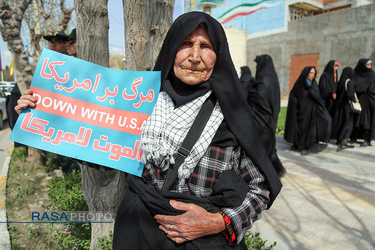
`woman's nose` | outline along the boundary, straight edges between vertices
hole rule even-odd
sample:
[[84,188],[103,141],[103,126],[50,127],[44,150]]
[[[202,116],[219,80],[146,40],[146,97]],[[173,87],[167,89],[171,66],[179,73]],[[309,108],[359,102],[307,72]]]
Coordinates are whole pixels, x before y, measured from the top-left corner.
[[200,60],[200,50],[199,46],[194,46],[196,45],[192,46],[191,51],[191,60],[194,62],[199,62]]

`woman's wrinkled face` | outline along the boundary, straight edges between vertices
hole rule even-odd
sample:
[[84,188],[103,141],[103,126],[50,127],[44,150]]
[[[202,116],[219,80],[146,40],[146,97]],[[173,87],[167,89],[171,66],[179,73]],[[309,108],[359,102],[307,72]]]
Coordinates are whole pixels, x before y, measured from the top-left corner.
[[369,69],[373,68],[372,67],[372,63],[370,63],[365,66]]
[[315,74],[316,72],[314,68],[311,68],[311,69],[307,77],[307,79],[311,81],[312,82],[315,77]]
[[215,53],[207,31],[202,27],[198,26],[185,40],[180,47],[177,52],[174,63],[173,67],[175,75],[179,79],[183,82],[189,85],[195,85],[207,81],[210,77],[213,71],[214,66],[216,61],[216,55]]

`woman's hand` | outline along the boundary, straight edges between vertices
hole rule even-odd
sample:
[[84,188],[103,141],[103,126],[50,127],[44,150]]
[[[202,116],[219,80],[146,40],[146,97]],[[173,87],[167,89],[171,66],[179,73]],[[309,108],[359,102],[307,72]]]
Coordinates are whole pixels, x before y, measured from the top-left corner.
[[14,109],[19,114],[22,112],[23,108],[29,107],[31,108],[35,108],[36,104],[34,103],[37,102],[37,99],[33,96],[33,92],[29,89],[24,92],[24,93],[17,102],[17,104]]
[[193,204],[180,202],[172,200],[170,202],[171,206],[177,210],[185,211],[185,213],[181,215],[175,216],[157,215],[153,218],[160,224],[159,229],[163,230],[167,235],[168,238],[179,244],[184,242],[193,240],[207,235],[211,235],[219,233],[225,230],[225,223],[223,218],[220,214],[207,212],[204,208]]

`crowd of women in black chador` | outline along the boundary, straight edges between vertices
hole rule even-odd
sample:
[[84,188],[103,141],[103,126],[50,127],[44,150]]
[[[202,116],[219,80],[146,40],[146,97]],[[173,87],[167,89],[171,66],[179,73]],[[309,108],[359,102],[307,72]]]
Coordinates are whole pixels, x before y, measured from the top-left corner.
[[[331,113],[333,120],[332,134],[331,138],[336,140],[338,145],[342,148],[353,148],[357,139],[361,139],[360,146],[367,146],[371,145],[371,140],[375,138],[375,73],[372,69],[372,61],[367,58],[361,58],[358,62],[354,70],[350,67],[344,68],[337,86],[337,96],[336,100],[333,104],[333,113]],[[362,112],[358,113],[353,113],[350,108],[349,101],[355,102],[359,102],[362,108]]]
[[[314,143],[321,142],[328,142],[333,138],[341,148],[354,148],[353,144],[357,139],[361,139],[361,146],[371,146],[371,142],[375,137],[375,73],[372,69],[372,63],[370,59],[366,58],[362,58],[358,62],[354,70],[350,67],[344,68],[338,82],[338,75],[337,70],[339,63],[334,60],[329,61],[321,77],[318,86],[315,79],[316,77],[316,71],[315,67],[308,67],[304,68],[290,93],[286,120],[284,137],[286,141],[293,143],[291,150],[301,150],[301,154],[307,154],[310,148]],[[352,112],[349,101],[361,103],[362,112],[358,113]]]
[[256,56],[255,61],[257,64],[255,77],[252,77],[250,69],[248,66],[241,67],[241,74],[240,81],[245,88],[248,94],[248,100],[250,104],[256,125],[260,133],[260,137],[264,144],[267,145],[267,151],[271,159],[273,166],[280,177],[286,176],[286,170],[279,159],[276,150],[276,137],[275,133],[277,125],[278,116],[280,111],[280,87],[276,71],[274,67],[273,61],[271,56],[265,54]]

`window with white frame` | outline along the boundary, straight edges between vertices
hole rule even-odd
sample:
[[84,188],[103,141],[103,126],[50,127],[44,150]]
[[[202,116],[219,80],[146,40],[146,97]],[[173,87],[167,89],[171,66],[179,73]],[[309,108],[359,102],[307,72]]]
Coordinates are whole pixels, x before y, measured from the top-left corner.
[[302,19],[309,16],[312,16],[312,11],[310,11],[295,7],[291,6],[289,7],[290,13],[290,21],[293,21]]

